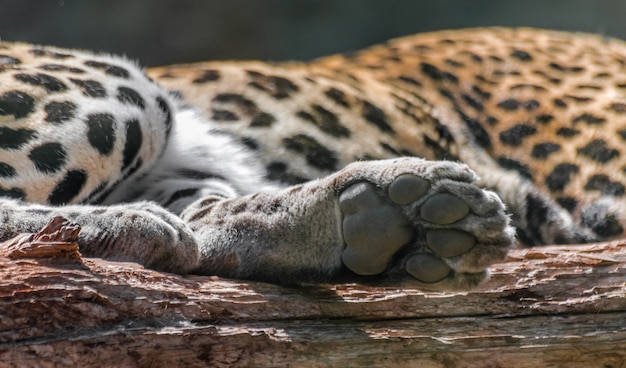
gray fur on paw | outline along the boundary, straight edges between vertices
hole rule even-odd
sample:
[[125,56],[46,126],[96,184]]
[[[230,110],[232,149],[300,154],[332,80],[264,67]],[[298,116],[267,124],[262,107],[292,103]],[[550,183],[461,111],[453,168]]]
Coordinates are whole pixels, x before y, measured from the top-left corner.
[[196,241],[193,233],[181,219],[156,204],[149,202],[137,202],[123,205],[98,208],[92,208],[87,206],[62,208],[58,211],[82,226],[79,242],[83,254],[112,260],[136,262],[155,270],[179,273],[187,273],[193,270],[198,265],[198,251]]
[[[444,171],[435,167],[429,171],[435,174],[421,176],[416,169],[416,174],[404,173],[382,184],[376,183],[376,177],[355,183],[344,189],[338,197],[339,207],[342,213],[342,232],[345,244],[342,256],[343,264],[351,271],[360,276],[379,275],[390,279],[407,278],[412,279],[422,285],[431,285],[436,289],[452,289],[473,286],[487,276],[486,269],[490,264],[503,258],[513,241],[513,232],[502,204],[495,194],[481,189],[466,180],[457,181],[452,176],[440,178],[435,173]],[[421,165],[438,165],[421,161]],[[450,172],[450,164],[446,163],[446,172]]]

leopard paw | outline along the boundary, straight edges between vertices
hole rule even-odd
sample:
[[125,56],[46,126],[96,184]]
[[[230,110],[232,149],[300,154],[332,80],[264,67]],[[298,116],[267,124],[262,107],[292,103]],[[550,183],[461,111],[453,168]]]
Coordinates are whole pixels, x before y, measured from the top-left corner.
[[488,275],[487,266],[503,259],[514,240],[514,230],[510,225],[502,203],[495,193],[481,189],[471,183],[477,178],[465,165],[448,162],[433,162],[416,159],[400,159],[392,161],[367,162],[350,165],[345,171],[348,175],[356,176],[357,180],[347,185],[339,194],[338,201],[342,219],[341,231],[345,245],[341,256],[344,266],[357,276],[376,276],[376,280],[396,283],[409,280],[429,289],[457,289],[475,286]]
[[94,208],[88,206],[63,208],[61,213],[83,227],[79,237],[79,243],[81,251],[86,257],[99,257],[111,260],[136,262],[155,270],[179,273],[188,273],[197,267],[198,261],[198,248],[193,232],[179,217],[151,202],[136,202],[122,205]]

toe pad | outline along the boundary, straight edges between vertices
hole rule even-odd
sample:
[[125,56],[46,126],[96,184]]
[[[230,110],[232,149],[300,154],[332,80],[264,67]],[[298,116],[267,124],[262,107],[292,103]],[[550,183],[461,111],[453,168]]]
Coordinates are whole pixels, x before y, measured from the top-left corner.
[[414,255],[407,259],[405,266],[405,270],[417,280],[427,283],[432,283],[440,281],[444,279],[450,275],[451,270],[443,261],[436,257],[426,253]]
[[431,187],[430,183],[425,179],[408,174],[398,176],[391,184],[388,189],[388,195],[391,200],[397,204],[402,205],[406,205],[416,201],[422,197]]
[[435,253],[441,257],[448,258],[458,256],[472,249],[476,241],[473,235],[460,230],[450,229],[429,230],[426,235],[426,240],[429,248]]
[[432,196],[422,205],[420,212],[421,217],[425,220],[435,224],[445,225],[453,223],[467,216],[470,211],[469,206],[463,201],[457,197],[446,193],[440,193]]

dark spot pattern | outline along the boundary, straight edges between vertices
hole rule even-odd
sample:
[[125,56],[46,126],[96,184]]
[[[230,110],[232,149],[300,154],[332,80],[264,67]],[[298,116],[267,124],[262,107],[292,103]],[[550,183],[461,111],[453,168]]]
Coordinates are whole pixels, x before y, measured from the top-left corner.
[[5,127],[0,127],[0,149],[18,149],[29,142],[31,140],[37,137],[37,133],[33,130],[27,129],[19,129],[15,130]]
[[455,84],[459,83],[458,82],[458,77],[451,73],[441,70],[435,66],[431,64],[422,62],[420,65],[421,72],[428,77],[438,82],[447,82]]
[[526,220],[527,226],[526,233],[520,237],[525,244],[530,246],[538,244],[541,242],[534,234],[540,234],[548,219],[549,210],[549,206],[546,204],[544,199],[535,195],[529,194],[526,198]]
[[294,93],[299,91],[299,87],[291,81],[283,77],[277,76],[267,76],[259,72],[248,70],[247,72],[251,80],[248,84],[249,86],[266,93],[278,100],[288,98]]
[[610,110],[611,110],[616,113],[621,114],[626,114],[626,104],[624,103],[613,103],[608,106],[609,111]]
[[472,91],[482,99],[485,100],[491,98],[491,93],[486,91],[475,85],[472,86]]
[[335,137],[342,138],[349,137],[351,134],[350,130],[343,125],[335,114],[321,106],[314,103],[311,107],[312,111],[302,111],[297,112],[297,116],[307,122],[311,123],[327,134]]
[[575,129],[564,127],[562,127],[557,130],[556,134],[563,137],[572,137],[577,135],[581,132]]
[[484,108],[483,104],[478,101],[471,96],[467,94],[462,94],[461,96],[465,103],[474,109],[479,112],[483,112]]
[[258,150],[260,146],[258,142],[254,139],[250,137],[240,137],[240,139],[241,143],[245,145],[247,147],[252,150]]
[[415,79],[409,76],[403,75],[402,75],[397,78],[401,81],[416,87],[422,87],[422,83]]
[[566,108],[567,106],[567,104],[563,99],[557,98],[553,100],[553,102],[554,106],[558,108]]
[[520,105],[519,101],[515,99],[510,98],[502,101],[497,104],[497,107],[501,108],[501,109],[509,111],[513,111],[518,109]]
[[70,79],[75,85],[81,88],[83,95],[94,98],[103,98],[107,96],[107,92],[105,88],[101,83],[94,80],[88,80]]
[[554,116],[549,114],[541,114],[536,116],[536,122],[543,125],[550,123],[554,118]]
[[143,110],[145,107],[145,102],[141,95],[135,90],[131,88],[123,86],[119,86],[117,92],[117,99],[124,104],[137,106]]
[[137,155],[142,145],[143,137],[139,121],[134,119],[126,122],[126,140],[124,145],[123,156],[123,163],[122,170],[126,170],[127,167],[133,162]]
[[525,90],[531,90],[535,92],[544,92],[548,90],[544,87],[538,85],[532,84],[528,84],[520,83],[522,84],[517,84],[510,87],[511,92],[512,91]]
[[0,177],[8,178],[13,177],[17,174],[15,168],[8,164],[9,163],[0,162]]
[[602,87],[596,85],[582,84],[584,85],[579,85],[574,88],[577,90],[582,90],[582,91],[586,90],[595,91],[593,92],[602,90]]
[[510,54],[510,56],[521,61],[528,62],[533,60],[532,56],[527,52],[522,50],[516,49],[514,49]]
[[24,191],[18,188],[5,189],[0,187],[0,197],[5,197],[22,200],[25,199],[26,195]]
[[336,88],[332,87],[324,92],[325,96],[327,97],[334,102],[339,105],[346,108],[349,108],[350,106],[346,97],[346,94],[342,91]]
[[212,108],[212,112],[211,119],[217,121],[236,121],[240,119],[239,116],[234,113],[234,112],[222,109]]
[[247,115],[251,115],[257,112],[258,108],[255,102],[239,94],[229,93],[223,93],[215,96],[212,101],[220,103],[228,103],[232,104],[236,106],[240,109]]
[[574,212],[578,205],[578,201],[575,198],[571,197],[557,197],[555,200],[560,206],[569,212],[572,213]]
[[165,115],[166,119],[164,123],[166,130],[166,135],[169,136],[171,130],[172,124],[172,115],[171,110],[168,104],[163,97],[160,96],[156,98],[157,104],[159,108]]
[[170,197],[165,203],[164,206],[167,207],[174,203],[175,202],[181,199],[194,196],[199,192],[199,188],[187,188],[189,189],[185,189],[179,190],[173,193]]
[[72,170],[67,172],[64,178],[57,184],[48,198],[48,203],[52,205],[64,205],[70,203],[78,194],[84,186],[87,180],[87,173],[81,170]]
[[47,174],[58,172],[65,165],[67,158],[67,153],[63,146],[59,143],[46,143],[33,148],[30,152],[28,157],[33,163],[36,169],[40,172]]
[[7,55],[0,54],[0,66],[9,65],[16,65],[21,64],[21,60],[11,56]]
[[45,121],[55,125],[59,125],[64,123],[74,118],[77,107],[77,105],[72,102],[68,101],[61,101],[57,102],[50,102],[43,108],[46,113]]
[[85,71],[79,68],[67,66],[68,65],[56,64],[45,64],[38,67],[40,68],[40,69],[48,71],[53,71],[58,72],[60,71],[64,72],[68,72],[76,74],[83,74],[86,72]]
[[573,101],[574,102],[580,104],[592,101],[592,98],[590,97],[578,96],[570,95],[566,95],[565,94],[564,99]]
[[[435,159],[440,160],[460,160],[456,155],[454,155],[450,152],[451,148],[455,143],[454,139],[446,126],[442,125],[439,121],[436,121],[436,130],[438,137],[434,139],[425,135],[423,136],[425,146],[429,147],[433,154]],[[406,156],[418,156],[420,155],[410,154]]]
[[600,191],[603,195],[618,196],[623,196],[625,192],[625,187],[621,183],[612,181],[610,179],[607,175],[601,174],[596,174],[589,179],[585,185],[584,189],[588,191]]
[[288,171],[288,165],[283,162],[275,161],[270,163],[266,166],[267,176],[268,180],[277,181],[291,185],[295,185],[303,183],[310,180],[310,178],[306,178],[293,174]]
[[219,71],[218,70],[210,69],[206,69],[201,72],[199,76],[192,80],[192,83],[196,84],[200,84],[210,82],[214,82],[219,80],[221,76]]
[[592,227],[592,230],[596,233],[602,236],[609,237],[615,237],[623,233],[623,228],[618,219],[616,219],[614,214],[610,214],[605,217],[603,221],[595,226]]
[[380,145],[383,149],[384,150],[390,153],[395,156],[402,156],[402,154],[396,149],[387,143],[385,142],[380,142]]
[[579,172],[579,167],[576,165],[568,163],[561,163],[556,165],[550,174],[545,178],[545,183],[549,190],[553,192],[562,190],[569,184],[572,175]]
[[[97,197],[106,189],[109,183],[107,181],[103,181],[105,182],[102,182],[90,193],[80,202],[85,203],[98,203],[103,199],[94,199]],[[104,208],[102,208],[102,210],[107,210]]]
[[502,156],[499,156],[496,161],[503,168],[509,170],[515,171],[522,177],[532,181],[533,177],[531,170],[524,164],[520,162],[513,159]]
[[113,115],[105,113],[89,114],[86,119],[86,123],[88,127],[87,137],[89,142],[92,146],[95,149],[102,155],[106,156],[110,155],[114,147],[116,138],[115,129],[115,120]]
[[458,54],[461,55],[468,56],[472,61],[478,64],[482,63],[483,62],[483,58],[479,55],[475,53],[468,51],[463,51]]
[[572,120],[573,123],[583,122],[592,125],[605,123],[605,119],[601,117],[598,117],[588,113],[583,113]]
[[486,149],[491,148],[492,143],[489,134],[479,121],[468,116],[463,113],[459,110],[457,112],[460,116],[474,138],[476,143],[480,146]]
[[526,110],[531,111],[536,110],[540,105],[540,104],[537,100],[531,99],[532,100],[527,100],[522,102],[522,105]]
[[[122,176],[115,182],[106,189],[97,194],[97,198],[93,198],[94,203],[101,203],[118,187],[120,183],[125,182],[129,178],[135,174],[143,165],[143,161],[140,156],[136,161],[135,164],[123,172]],[[137,197],[142,193],[136,193],[135,197]],[[86,198],[85,200],[89,199],[91,202],[92,198]]]
[[534,145],[531,154],[532,157],[539,159],[545,159],[551,154],[560,150],[561,146],[559,144],[548,142],[544,143],[541,143]]
[[534,73],[532,74],[537,75],[545,79],[552,84],[557,85],[558,85],[562,83],[562,80],[558,78],[552,76],[542,71],[538,70],[532,72]]
[[578,153],[587,157],[593,160],[601,163],[605,163],[619,156],[619,151],[618,151],[607,146],[607,143],[601,139],[597,139],[592,141],[584,147],[577,149]]
[[531,136],[537,133],[537,129],[531,125],[523,124],[517,124],[509,129],[500,133],[500,138],[501,142],[507,145],[513,146],[517,146],[521,145],[524,138]]
[[491,126],[495,126],[495,125],[499,124],[499,120],[496,118],[492,116],[485,116],[485,122]]
[[460,68],[465,66],[466,65],[462,63],[452,59],[446,59],[445,62],[448,65],[454,68]]
[[[255,102],[239,94],[227,93],[215,95],[212,101],[216,103],[231,104],[235,105],[242,113],[251,118],[250,127],[254,128],[267,127],[271,126],[277,120],[274,116],[268,113],[260,111]],[[241,118],[233,111],[213,107],[213,119],[220,121],[236,121]]]
[[184,178],[196,180],[218,179],[223,181],[227,180],[223,176],[210,172],[187,168],[184,168],[176,170],[176,174]]
[[31,53],[36,56],[45,56],[50,57],[56,59],[67,59],[74,58],[74,56],[70,54],[58,52],[42,48],[37,47],[30,50]]
[[303,154],[307,162],[314,167],[325,170],[336,170],[338,163],[337,155],[321,144],[313,138],[303,134],[300,134],[292,137],[283,139],[283,144],[285,148],[296,153]]
[[196,180],[218,179],[224,181],[228,180],[220,175],[213,173],[214,172],[200,171],[195,169],[187,168],[182,168],[177,170],[176,169],[176,174],[184,178]]
[[13,115],[16,120],[27,116],[35,110],[35,101],[33,97],[26,93],[19,91],[8,91],[0,96],[0,116]]
[[47,74],[40,73],[36,74],[27,74],[22,73],[18,74],[14,74],[14,78],[24,83],[45,88],[47,92],[51,93],[56,92],[64,91],[68,88],[63,82],[58,79]]
[[90,60],[83,63],[87,66],[104,71],[105,74],[121,78],[128,79],[130,75],[129,71],[122,67],[99,61]]
[[271,126],[275,121],[276,123],[276,118],[272,115],[268,113],[262,112],[257,113],[252,119],[250,123],[250,127],[267,127]]
[[389,123],[386,115],[384,111],[378,107],[367,101],[363,100],[362,103],[362,115],[365,120],[373,124],[380,130],[387,133],[395,133],[395,132]]
[[572,73],[576,73],[580,72],[584,70],[584,68],[576,66],[571,67],[565,66],[562,65],[555,62],[551,62],[549,65],[551,68],[560,72]]
[[623,233],[623,228],[616,218],[614,214],[608,212],[608,208],[604,205],[599,203],[594,203],[583,210],[581,217],[582,223],[593,230],[597,234],[601,236],[614,237]]

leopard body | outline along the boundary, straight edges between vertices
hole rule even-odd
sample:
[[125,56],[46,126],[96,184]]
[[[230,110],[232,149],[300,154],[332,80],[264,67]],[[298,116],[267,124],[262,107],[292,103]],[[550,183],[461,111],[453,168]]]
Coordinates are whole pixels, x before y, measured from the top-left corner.
[[213,62],[152,68],[146,77],[136,65],[120,57],[16,43],[0,42],[0,193],[9,199],[0,200],[0,214],[5,221],[0,237],[8,238],[22,231],[32,231],[57,213],[83,225],[82,250],[90,255],[138,261],[150,267],[178,272],[193,272],[288,283],[356,280],[399,283],[408,280],[423,287],[452,288],[472,286],[485,277],[488,265],[502,258],[514,241],[509,215],[520,243],[527,245],[586,242],[621,237],[625,225],[626,154],[622,150],[626,136],[626,43],[597,36],[540,30],[494,28],[436,32],[406,37],[348,55],[334,55],[307,63]]

